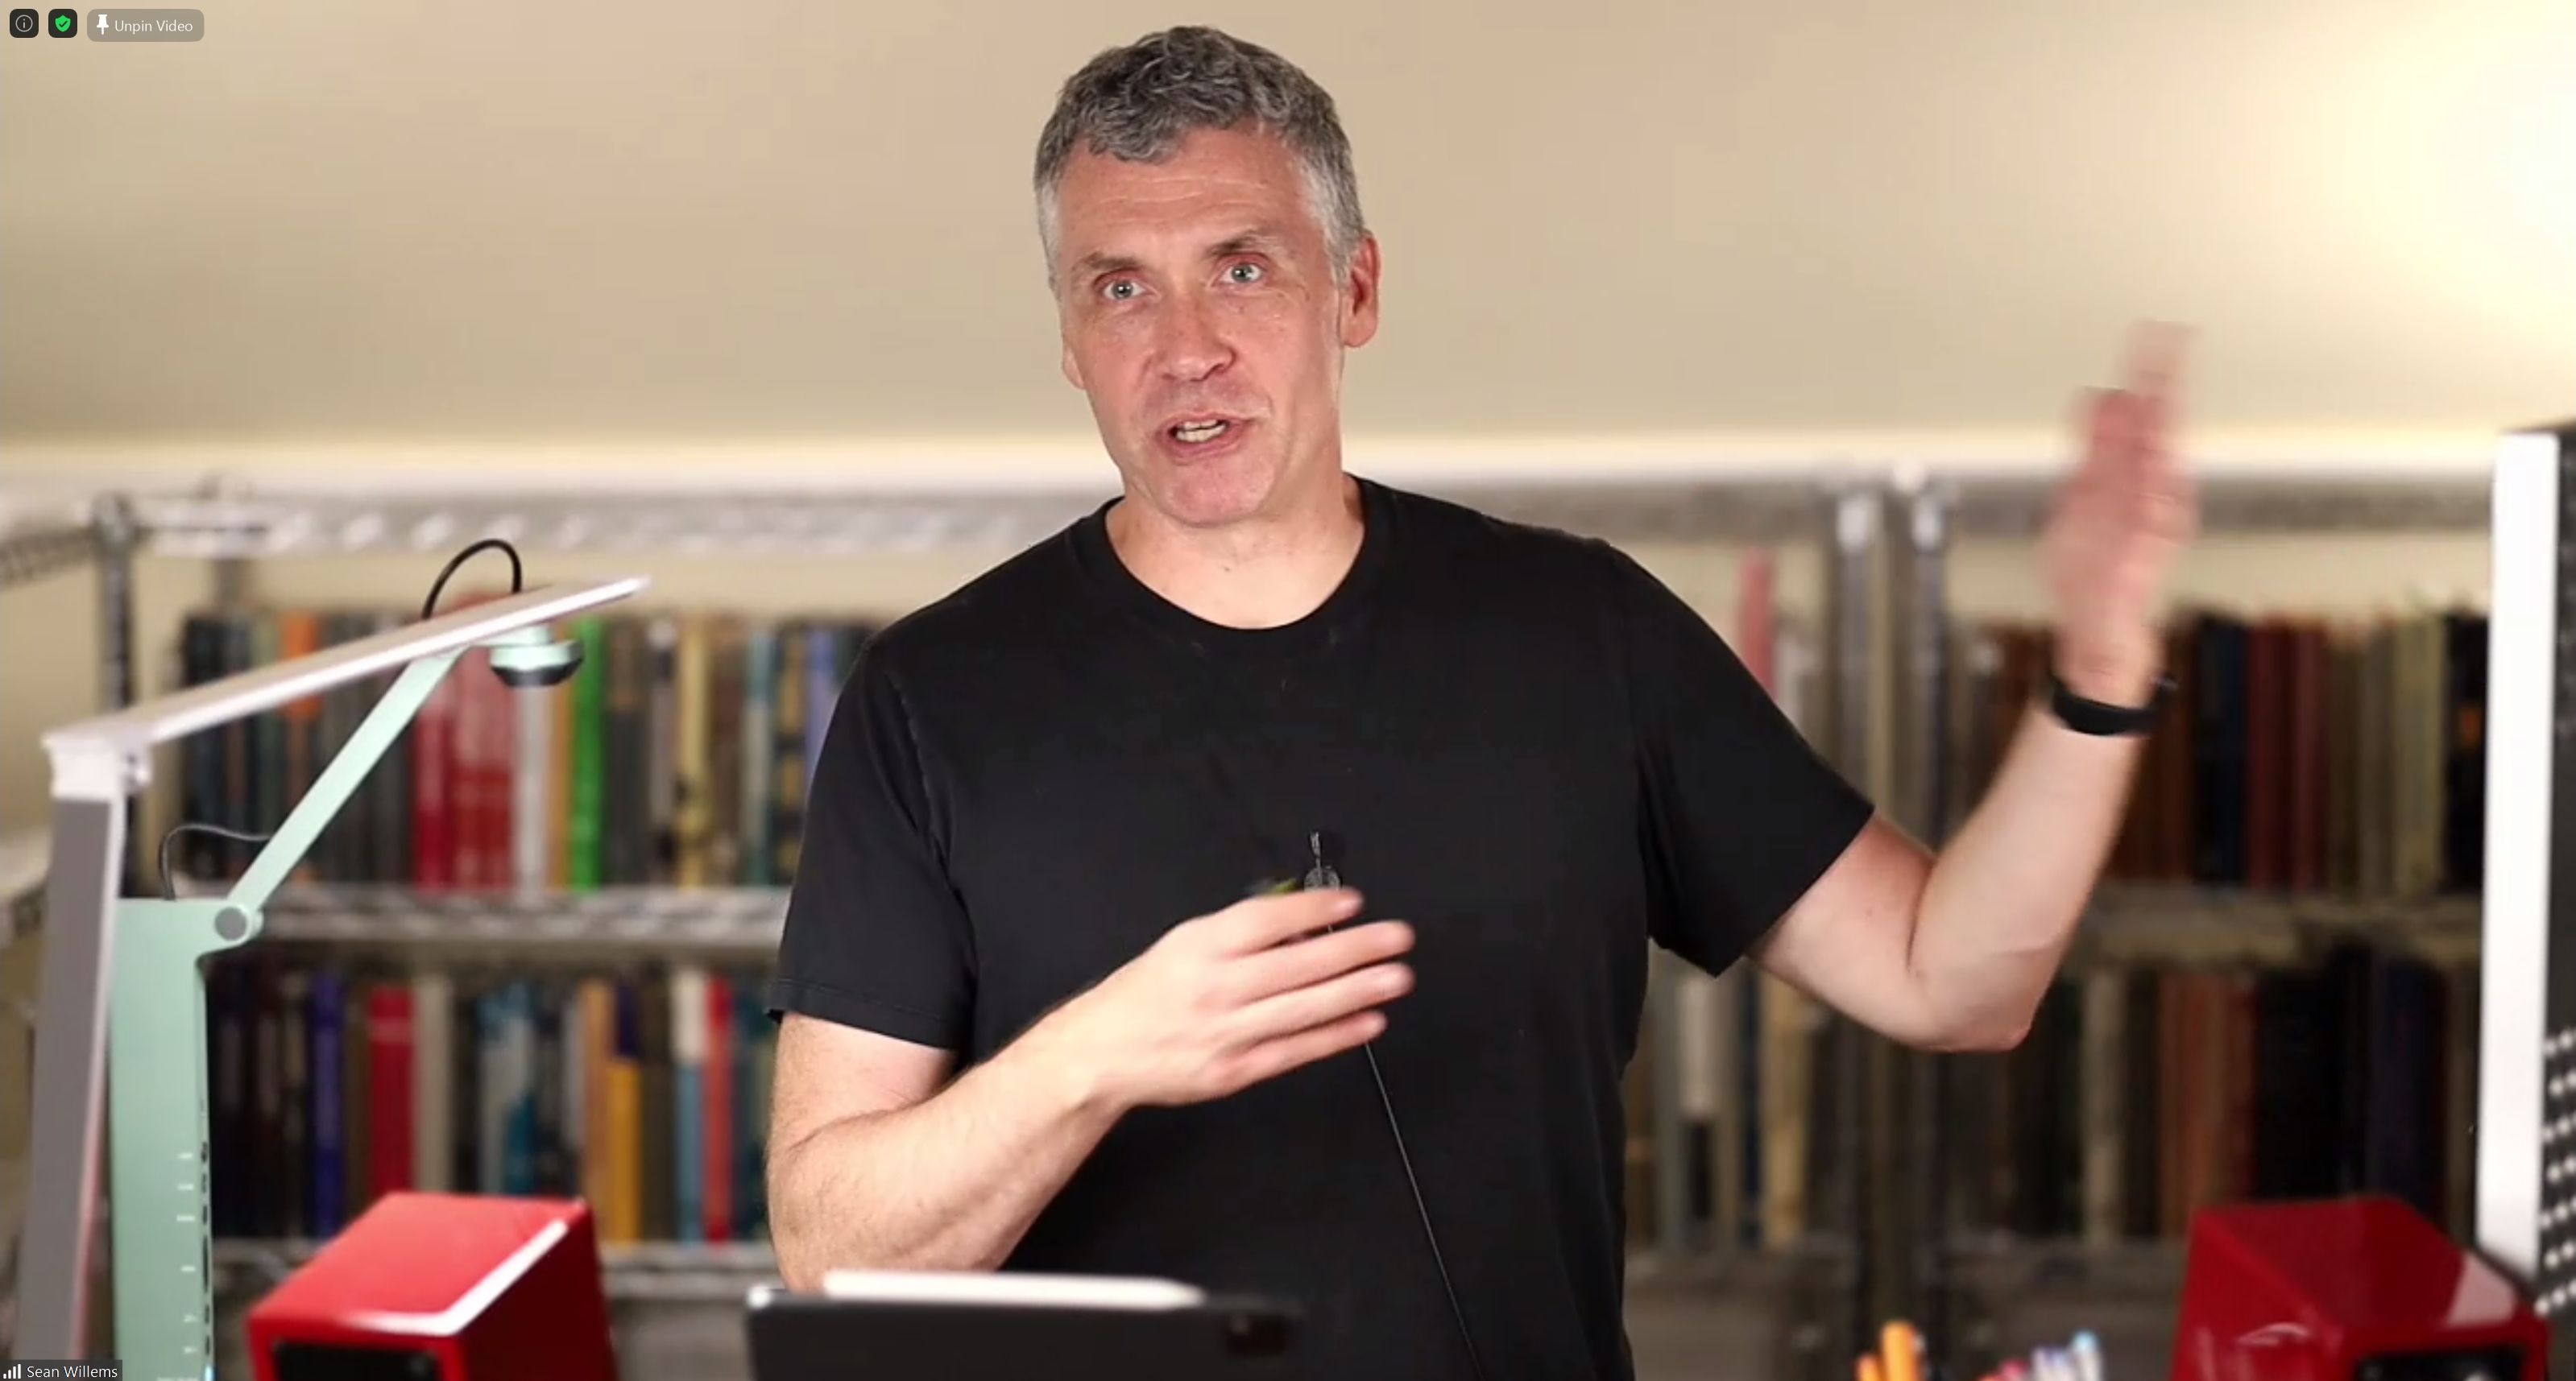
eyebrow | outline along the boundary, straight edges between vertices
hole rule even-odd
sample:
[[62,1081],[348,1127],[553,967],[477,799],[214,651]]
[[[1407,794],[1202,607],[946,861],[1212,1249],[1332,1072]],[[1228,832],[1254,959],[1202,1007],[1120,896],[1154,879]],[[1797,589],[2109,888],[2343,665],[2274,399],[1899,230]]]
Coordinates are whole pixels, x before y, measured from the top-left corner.
[[1276,253],[1285,248],[1285,241],[1270,228],[1263,226],[1254,226],[1218,243],[1211,251],[1211,257],[1225,257],[1252,251]]

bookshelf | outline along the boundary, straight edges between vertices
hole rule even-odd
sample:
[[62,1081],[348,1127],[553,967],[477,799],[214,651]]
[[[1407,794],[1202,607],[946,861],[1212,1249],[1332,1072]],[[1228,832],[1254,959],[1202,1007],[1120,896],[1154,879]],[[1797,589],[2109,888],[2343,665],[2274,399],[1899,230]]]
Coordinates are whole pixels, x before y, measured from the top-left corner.
[[[2350,1138],[2331,1133],[2277,1158],[2279,1114],[2248,1101],[2251,1087],[2275,1088],[2306,1050],[2345,1118],[2358,1100],[2378,1109],[2380,1068],[2410,1062],[2436,1134],[2366,1154],[2367,1174],[2403,1173],[2457,1216],[2474,1086],[2474,1021],[2480,910],[2473,862],[2483,796],[2460,766],[2476,754],[2432,733],[2474,734],[2482,688],[2454,676],[2474,663],[2450,648],[2483,648],[2482,613],[2403,568],[2341,554],[2307,574],[2366,596],[2336,615],[2180,598],[2169,621],[2185,695],[2143,761],[2122,843],[2031,1042],[2007,1057],[1891,1056],[1873,1087],[1875,1239],[1902,1267],[1877,1307],[1921,1318],[1966,1361],[2085,1326],[2139,1370],[2162,1371],[2183,1264],[2175,1206],[2349,1176]],[[2053,492],[2036,480],[1914,476],[1895,485],[1889,602],[1895,624],[1894,805],[1926,838],[1941,839],[1980,790],[1996,707],[2017,707],[2044,648],[2008,615],[1983,622],[1960,613],[1950,561],[1961,542],[2026,543],[2042,531]],[[2322,470],[2210,475],[2200,481],[2202,539],[2478,538],[2489,529],[2491,494],[2484,473],[2336,474]],[[2421,726],[2429,742],[2359,767],[2340,755],[2376,725],[2394,741]],[[2419,1044],[2392,1048],[2364,1037],[2357,1012],[2398,1013]],[[2447,793],[2467,812],[2416,819],[2391,802]],[[2176,1024],[2223,1031],[2192,1052],[2176,1056]],[[2428,647],[2436,671],[2409,683],[2410,650]],[[2234,1113],[2175,1113],[2175,1098]],[[2347,1059],[2368,1061],[2368,1074],[2331,1067]]]
[[[1693,1198],[1692,1124],[1677,1111],[1675,984],[1667,971],[1650,987],[1647,1114],[1639,1126],[1651,1209],[1630,1261],[1631,1285],[1643,1295],[1760,1295],[1779,1315],[1781,1344],[1767,1375],[1825,1375],[1878,1320],[1903,1313],[1972,1348],[2007,1320],[2135,1318],[2145,1332],[2166,1320],[2182,1261],[2172,1240],[2030,1234],[1991,1227],[1928,1230],[1952,1219],[1940,1167],[1959,1159],[1932,1061],[1834,1030],[1816,1040],[1814,1127],[1839,1147],[1809,1189],[1813,1229],[1783,1241],[1714,1241]],[[481,535],[511,537],[543,582],[547,553],[613,553],[620,563],[751,554],[827,557],[1006,550],[1052,531],[1106,497],[1086,486],[610,491],[543,481],[511,491],[374,493],[220,485],[96,497],[76,515],[0,531],[0,585],[92,565],[98,572],[109,700],[126,704],[134,686],[131,564],[137,555],[210,561],[239,572],[251,563],[351,556],[437,559]],[[1626,542],[1806,545],[1817,558],[1819,731],[1829,755],[1917,830],[1936,839],[1954,814],[1968,766],[1951,737],[1963,674],[1947,561],[1957,540],[2034,537],[2053,490],[2040,480],[1853,476],[1418,486],[1499,514]],[[270,907],[267,938],[282,954],[329,955],[363,967],[442,962],[481,968],[578,971],[648,959],[739,971],[763,964],[776,943],[786,894],[775,886],[611,885],[588,891],[509,885],[446,891],[350,880],[291,884]],[[2477,898],[2439,890],[2401,897],[2123,880],[2101,888],[2070,961],[2070,974],[2178,963],[2261,972],[2291,966],[2351,939],[2454,969],[2477,954]],[[2212,534],[2480,533],[2489,519],[2484,479],[2231,474],[2203,481],[2203,529]],[[606,1245],[610,1293],[632,1311],[723,1304],[772,1269],[758,1243],[623,1242]],[[309,1240],[235,1235],[221,1241],[216,1262],[233,1282],[257,1289],[311,1251]],[[0,891],[18,936],[41,915],[42,839],[0,846]]]
[[282,890],[266,913],[263,941],[424,951],[450,949],[499,954],[541,953],[570,956],[592,951],[646,951],[744,959],[762,958],[774,951],[782,932],[787,899],[784,888],[707,888],[614,887],[586,893],[429,893],[387,884],[319,884]]
[[[531,584],[549,580],[548,554],[572,553],[649,571],[656,562],[754,556],[822,559],[1009,551],[1041,538],[1094,507],[1111,492],[1093,483],[920,487],[808,481],[642,489],[608,474],[595,479],[352,488],[247,486],[229,481],[94,497],[74,535],[47,537],[44,560],[98,563],[112,698],[131,702],[136,655],[159,657],[172,649],[136,647],[131,565],[136,556],[214,562],[216,606],[243,601],[252,564],[360,556],[435,562],[480,536],[508,537],[528,559]],[[631,972],[648,964],[747,975],[774,951],[786,900],[781,886],[619,881],[586,890],[513,881],[431,889],[336,876],[289,884],[270,905],[261,951],[381,983],[418,964],[495,975]],[[1794,553],[1798,571],[1814,570],[1811,679],[1811,731],[1843,770],[1869,783],[1878,640],[1884,631],[1875,593],[1887,500],[1876,475],[1800,469],[1780,475],[1536,483],[1475,480],[1411,485],[1498,515],[1631,544],[1740,544]],[[1849,1229],[1864,1215],[1855,1161],[1819,1162],[1806,1191],[1812,1222],[1787,1240],[1713,1241],[1688,1209],[1692,1127],[1676,1112],[1674,983],[1658,980],[1650,995],[1651,1113],[1638,1129],[1656,1205],[1631,1257],[1631,1280],[1645,1293],[1752,1292],[1772,1301],[1781,1340],[1771,1375],[1838,1375],[1844,1343],[1872,1327],[1859,1298],[1867,1263]],[[772,1268],[757,1242],[606,1242],[611,1294],[638,1309],[731,1301]],[[1842,1076],[1857,1047],[1817,1031],[1815,1136],[1857,1146],[1864,1107]],[[217,1263],[232,1284],[257,1291],[313,1249],[307,1238],[232,1232],[218,1239]],[[224,857],[181,846],[182,872],[216,877]],[[134,891],[157,882],[145,831],[137,831]],[[181,801],[188,772],[161,771],[158,792]],[[333,1029],[341,1051],[358,1045],[353,1009]]]

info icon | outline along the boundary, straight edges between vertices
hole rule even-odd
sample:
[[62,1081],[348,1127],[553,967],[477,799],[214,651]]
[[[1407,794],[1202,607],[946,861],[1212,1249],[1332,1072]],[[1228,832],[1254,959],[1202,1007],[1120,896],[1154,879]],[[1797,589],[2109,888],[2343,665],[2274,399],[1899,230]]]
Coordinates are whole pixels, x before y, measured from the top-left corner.
[[50,36],[61,38],[78,37],[80,30],[79,12],[74,9],[55,9],[49,12],[47,20],[47,31]]
[[9,12],[9,32],[12,37],[25,38],[38,36],[40,21],[39,11],[21,8]]

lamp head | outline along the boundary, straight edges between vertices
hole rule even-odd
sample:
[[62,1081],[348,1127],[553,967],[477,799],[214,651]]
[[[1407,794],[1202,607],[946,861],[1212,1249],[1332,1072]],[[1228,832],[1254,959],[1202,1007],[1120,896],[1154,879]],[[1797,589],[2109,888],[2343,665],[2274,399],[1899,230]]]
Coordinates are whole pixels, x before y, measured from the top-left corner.
[[493,672],[506,685],[516,689],[542,689],[564,684],[574,676],[583,662],[583,646],[577,639],[550,640],[545,625],[536,625],[486,640]]

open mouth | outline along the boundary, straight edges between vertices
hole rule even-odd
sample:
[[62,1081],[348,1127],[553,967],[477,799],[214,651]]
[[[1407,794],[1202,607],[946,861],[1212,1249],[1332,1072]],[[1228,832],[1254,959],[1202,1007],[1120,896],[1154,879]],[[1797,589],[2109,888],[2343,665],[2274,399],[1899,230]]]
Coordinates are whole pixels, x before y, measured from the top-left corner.
[[1185,445],[1203,445],[1220,439],[1234,429],[1235,424],[1230,419],[1212,418],[1208,419],[1186,419],[1167,428],[1167,435]]

